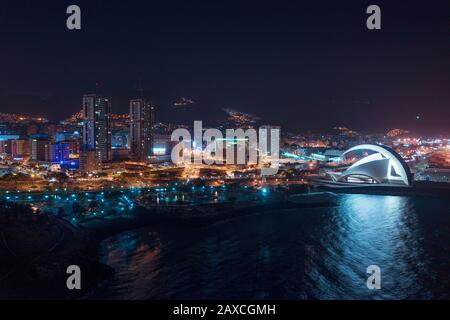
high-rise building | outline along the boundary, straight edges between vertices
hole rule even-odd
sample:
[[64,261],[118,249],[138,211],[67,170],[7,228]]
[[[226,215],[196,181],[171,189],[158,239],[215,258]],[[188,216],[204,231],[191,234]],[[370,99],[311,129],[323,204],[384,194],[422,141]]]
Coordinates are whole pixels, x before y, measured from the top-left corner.
[[79,167],[80,171],[85,174],[97,171],[98,167],[98,162],[97,155],[96,151],[92,150],[82,150],[80,154]]
[[83,96],[83,150],[95,151],[96,157],[99,161],[106,161],[111,160],[111,125],[110,121],[111,105],[110,99],[94,94],[88,94]]
[[30,159],[36,161],[41,161],[50,162],[51,160],[51,141],[49,136],[45,134],[37,134],[30,136]]
[[145,161],[148,157],[152,155],[153,141],[153,132],[154,110],[152,103],[145,99],[134,99],[130,101],[130,141],[131,157],[136,160]]
[[80,147],[82,144],[81,137],[82,139],[81,133],[80,135],[81,130],[79,131],[61,132],[57,132],[56,135],[56,142],[59,143],[63,143],[68,145],[70,154],[69,157],[73,159],[74,158],[78,158],[79,153],[81,148]]
[[26,156],[24,155],[29,155],[29,144],[28,140],[23,139],[19,139],[17,140],[11,140],[10,142],[11,150],[11,154],[13,158],[18,158]]
[[58,142],[60,143],[53,143],[52,146],[52,162],[57,163],[63,164],[64,163],[70,159],[70,148],[69,144]]
[[[260,155],[267,156],[273,156],[279,153],[279,146],[280,130],[281,130],[280,126],[266,125],[262,125],[259,129],[260,136],[258,137],[263,141],[261,141],[264,147],[261,151],[259,149]],[[278,133],[275,135],[276,131]]]
[[4,134],[0,134],[0,153],[7,154],[12,154],[11,141],[19,139],[19,135]]

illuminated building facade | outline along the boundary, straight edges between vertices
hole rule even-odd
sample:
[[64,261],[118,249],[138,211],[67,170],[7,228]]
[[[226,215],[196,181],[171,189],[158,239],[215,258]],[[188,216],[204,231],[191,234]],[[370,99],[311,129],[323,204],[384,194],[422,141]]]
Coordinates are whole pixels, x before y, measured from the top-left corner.
[[340,182],[363,183],[369,183],[373,184],[378,183],[402,185],[410,186],[412,182],[412,175],[408,166],[404,160],[395,151],[388,147],[380,145],[368,144],[363,144],[351,148],[344,152],[342,158],[351,153],[371,151],[371,153],[351,165],[351,166],[341,173],[331,175],[334,179]]
[[[258,151],[265,156],[266,156],[270,157],[275,155],[274,152],[278,152],[279,144],[279,133],[282,129],[278,126],[276,126],[264,125],[259,128],[261,142],[260,140],[260,147],[262,143],[263,149]],[[276,135],[275,132],[279,132]]]
[[152,155],[153,143],[153,132],[154,106],[147,99],[134,99],[130,101],[130,141],[131,157],[136,160],[145,161],[148,157]]
[[65,143],[55,143],[53,144],[52,145],[52,162],[57,163],[63,164],[64,163],[70,159],[70,145]]
[[50,162],[51,160],[51,141],[48,135],[42,134],[35,134],[37,135],[32,135],[30,141],[30,159],[35,161],[39,161]]
[[83,149],[93,151],[95,151],[96,157],[99,161],[107,161],[111,160],[111,125],[110,121],[111,107],[111,103],[110,99],[94,94],[83,95]]
[[81,174],[82,173],[88,173],[96,171],[99,167],[99,165],[97,155],[95,150],[82,150],[80,154],[79,166]]
[[11,156],[14,158],[22,158],[27,155],[29,155],[29,143],[27,140],[21,139],[17,139],[19,140],[11,140],[10,142]]

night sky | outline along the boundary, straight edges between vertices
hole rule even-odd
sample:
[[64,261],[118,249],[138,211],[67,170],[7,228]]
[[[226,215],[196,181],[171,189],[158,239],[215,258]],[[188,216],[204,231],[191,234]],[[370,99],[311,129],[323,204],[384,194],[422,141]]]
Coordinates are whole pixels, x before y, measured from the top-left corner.
[[[62,1],[17,1],[3,1],[0,7],[0,112],[18,112],[46,116],[53,120],[59,120],[81,109],[81,94],[98,91],[113,98],[113,112],[121,113],[128,112],[128,98],[138,95],[139,86],[157,105],[157,120],[166,121],[175,116],[170,103],[182,96],[196,100],[196,109],[188,114],[193,118],[204,121],[224,117],[223,108],[231,108],[255,114],[267,122],[298,131],[325,130],[337,125],[368,132],[381,132],[398,127],[421,133],[450,134],[450,1],[248,1],[224,1],[220,0],[198,1]],[[66,27],[66,7],[71,4],[80,5],[82,14],[82,31],[69,31]],[[366,28],[366,7],[377,3],[382,9],[382,30],[371,31]]]

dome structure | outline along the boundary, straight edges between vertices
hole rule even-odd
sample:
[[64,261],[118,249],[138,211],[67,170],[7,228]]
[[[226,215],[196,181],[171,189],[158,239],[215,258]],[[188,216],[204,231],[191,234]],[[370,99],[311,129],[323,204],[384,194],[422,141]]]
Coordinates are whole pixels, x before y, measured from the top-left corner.
[[407,186],[411,185],[412,179],[412,175],[408,166],[401,156],[387,146],[371,144],[363,144],[351,148],[343,153],[342,158],[344,158],[349,152],[364,151],[368,150],[375,152],[354,163],[337,177],[337,181],[346,182],[371,183],[385,183],[407,185]]

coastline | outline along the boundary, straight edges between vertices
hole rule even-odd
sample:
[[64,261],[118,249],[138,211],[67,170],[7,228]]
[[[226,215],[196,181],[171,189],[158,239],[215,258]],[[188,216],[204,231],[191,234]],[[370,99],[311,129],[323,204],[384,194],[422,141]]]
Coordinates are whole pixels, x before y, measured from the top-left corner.
[[[25,253],[21,256],[9,259],[7,255],[3,255],[3,265],[8,265],[15,271],[2,280],[2,289],[1,297],[8,299],[82,299],[89,294],[92,289],[113,275],[114,270],[100,261],[100,243],[105,239],[117,234],[153,224],[179,224],[188,227],[199,227],[238,218],[246,215],[259,214],[276,209],[325,206],[331,205],[329,198],[323,199],[312,194],[304,197],[300,200],[275,199],[253,202],[244,202],[235,207],[221,203],[210,205],[206,211],[186,211],[186,207],[180,206],[175,206],[172,213],[168,214],[163,208],[137,206],[126,215],[99,217],[85,220],[75,227],[66,220],[55,216],[45,215],[46,221],[44,225],[36,224],[34,228],[34,235],[28,239],[12,239],[11,235],[8,242],[15,243],[14,248],[20,248]],[[68,275],[65,269],[70,265],[78,265],[82,271],[82,289],[71,291],[66,288],[66,282]],[[27,248],[44,241],[41,234],[48,233],[49,251],[45,248],[40,248],[34,257]],[[10,234],[20,234],[20,232],[11,230]],[[26,224],[26,228],[30,228],[30,224]],[[54,230],[53,234],[47,231]]]
[[[8,262],[15,271],[6,281],[2,281],[3,290],[0,294],[0,298],[7,299],[54,299],[58,300],[77,299],[88,299],[94,288],[112,277],[115,271],[109,266],[101,262],[100,245],[102,241],[112,236],[146,226],[171,225],[179,225],[187,227],[200,227],[228,221],[245,216],[277,211],[284,209],[325,207],[335,205],[337,195],[330,192],[315,192],[295,194],[281,197],[276,196],[264,198],[254,201],[233,202],[229,201],[199,205],[192,205],[178,204],[166,207],[152,204],[138,203],[128,214],[92,217],[81,221],[76,228],[65,219],[45,214],[46,221],[37,228],[36,235],[43,230],[52,235],[47,242],[53,243],[47,253],[44,248],[37,259],[28,255]],[[82,289],[71,291],[66,288],[66,282],[67,278],[66,269],[70,265],[79,265],[82,271]],[[31,246],[35,243],[44,242],[45,239],[30,239],[23,243],[24,247]],[[3,244],[0,248],[7,252],[8,247]],[[26,228],[30,228],[30,223],[25,223]],[[11,239],[7,239],[7,243],[12,243]]]
[[[34,300],[51,299],[60,300],[80,298],[84,293],[112,274],[112,269],[98,261],[98,243],[88,231],[80,229],[75,229],[66,221],[50,216],[44,225],[31,225],[27,223],[22,226],[15,224],[2,227],[3,248],[9,248],[9,254],[1,254],[1,264],[5,272],[0,279],[2,287],[0,298],[9,300],[20,299]],[[66,288],[66,282],[68,275],[65,271],[69,265],[78,265],[82,270],[89,270],[84,272],[82,278],[82,289],[71,291]],[[31,230],[25,235],[29,238],[17,236],[17,232],[25,227]]]

